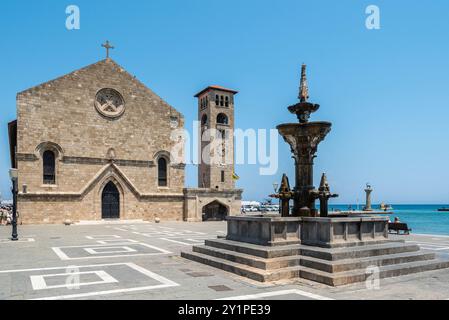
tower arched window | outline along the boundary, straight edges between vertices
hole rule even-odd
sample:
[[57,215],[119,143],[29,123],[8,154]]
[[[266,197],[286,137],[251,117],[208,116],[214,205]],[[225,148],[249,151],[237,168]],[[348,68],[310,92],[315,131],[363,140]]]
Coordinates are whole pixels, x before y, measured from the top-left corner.
[[219,95],[216,95],[215,98],[215,103],[217,107],[219,104]]
[[217,115],[217,123],[219,124],[223,124],[227,125],[228,123],[228,118],[225,114],[221,113]]
[[206,114],[204,114],[201,119],[201,125],[203,126],[207,125],[207,121],[208,119]]
[[229,98],[227,95],[225,98],[225,106],[228,107],[229,107]]
[[220,106],[224,106],[224,96],[222,96],[224,95],[220,96]]
[[158,161],[158,186],[162,187],[166,187],[167,185],[167,161],[164,157],[160,157]]
[[43,153],[42,159],[43,157],[43,183],[46,184],[54,184],[56,183],[55,164],[55,154],[52,150],[48,150]]

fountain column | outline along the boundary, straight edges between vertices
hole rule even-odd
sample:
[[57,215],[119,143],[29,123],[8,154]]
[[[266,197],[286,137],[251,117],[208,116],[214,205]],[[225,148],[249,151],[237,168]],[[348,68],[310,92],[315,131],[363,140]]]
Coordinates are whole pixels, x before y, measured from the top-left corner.
[[294,202],[294,208],[293,212],[298,216],[314,216],[316,212],[315,205],[315,199],[310,198],[310,194],[315,188],[313,184],[313,172],[314,158],[315,156],[310,148],[307,148],[303,141],[299,141],[299,146],[295,152],[293,157],[295,160],[295,186],[296,196]]

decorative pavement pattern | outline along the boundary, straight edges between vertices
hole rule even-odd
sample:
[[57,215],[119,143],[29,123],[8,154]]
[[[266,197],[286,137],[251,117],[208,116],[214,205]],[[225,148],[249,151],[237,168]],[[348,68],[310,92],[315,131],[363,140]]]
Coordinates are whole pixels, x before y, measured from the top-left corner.
[[[0,226],[0,299],[42,299],[46,300],[73,299],[181,299],[207,300],[211,299],[268,300],[389,299],[449,299],[449,270],[443,270],[387,279],[380,279],[379,286],[367,288],[365,283],[334,288],[300,279],[290,281],[266,284],[255,282],[224,271],[181,258],[179,253],[192,245],[203,243],[205,239],[212,239],[226,234],[226,224],[222,222],[192,223],[179,222],[149,223],[129,223],[118,224],[74,225],[70,226],[52,225],[19,226],[20,241],[14,242],[9,240],[11,227]],[[449,255],[449,237],[429,235],[393,236],[397,238],[419,244],[422,248],[442,255]]]

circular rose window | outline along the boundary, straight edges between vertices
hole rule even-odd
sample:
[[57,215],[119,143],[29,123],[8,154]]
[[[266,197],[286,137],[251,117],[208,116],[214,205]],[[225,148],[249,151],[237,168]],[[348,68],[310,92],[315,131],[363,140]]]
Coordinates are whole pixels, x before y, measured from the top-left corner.
[[113,89],[108,88],[104,88],[99,91],[96,96],[95,102],[95,106],[98,112],[104,116],[111,118],[116,118],[122,115],[125,110],[124,100],[120,93]]

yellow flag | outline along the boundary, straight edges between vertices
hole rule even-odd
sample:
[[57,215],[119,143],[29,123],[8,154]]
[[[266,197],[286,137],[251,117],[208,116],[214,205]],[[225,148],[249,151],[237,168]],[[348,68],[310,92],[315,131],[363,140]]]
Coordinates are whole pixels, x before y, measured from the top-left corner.
[[232,174],[232,178],[235,180],[239,180],[240,178],[234,171]]

